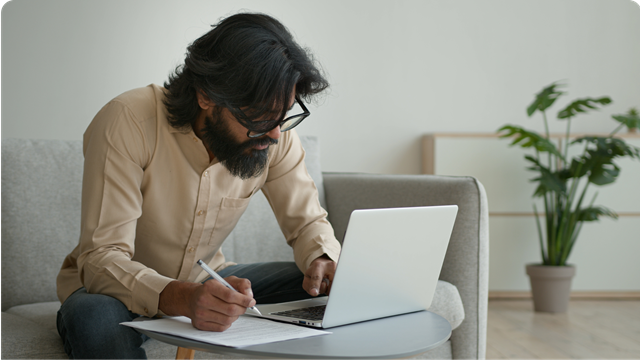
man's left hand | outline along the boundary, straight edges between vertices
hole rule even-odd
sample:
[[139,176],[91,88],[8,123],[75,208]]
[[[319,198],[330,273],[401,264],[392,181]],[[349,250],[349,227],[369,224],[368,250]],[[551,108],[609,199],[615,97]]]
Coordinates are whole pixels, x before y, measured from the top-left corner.
[[310,265],[305,274],[303,282],[303,289],[313,296],[317,296],[320,294],[324,294],[329,295],[331,286],[334,276],[336,267],[336,263],[325,254],[315,259]]

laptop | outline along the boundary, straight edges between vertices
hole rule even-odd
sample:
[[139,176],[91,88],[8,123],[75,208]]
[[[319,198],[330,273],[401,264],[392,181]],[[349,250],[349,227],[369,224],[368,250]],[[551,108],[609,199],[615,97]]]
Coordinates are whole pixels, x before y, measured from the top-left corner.
[[[355,210],[351,214],[331,289],[330,295],[305,300],[274,304],[256,305],[263,317],[312,327],[327,328],[429,309],[431,304],[458,210],[456,205],[442,206]],[[250,311],[247,315],[258,316]]]

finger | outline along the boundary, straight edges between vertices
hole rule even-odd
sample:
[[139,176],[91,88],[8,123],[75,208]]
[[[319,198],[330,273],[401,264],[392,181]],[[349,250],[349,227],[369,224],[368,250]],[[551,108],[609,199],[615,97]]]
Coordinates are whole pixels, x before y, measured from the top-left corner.
[[335,275],[336,263],[332,261],[323,263],[323,275],[322,282],[320,285],[320,292],[324,294],[329,295],[334,276]]
[[216,280],[209,280],[204,283],[205,290],[211,297],[211,303],[208,305],[213,309],[221,309],[219,311],[227,315],[236,315],[244,313],[247,308],[255,305],[255,300],[251,297],[237,291],[228,288]]
[[310,295],[315,296],[319,295],[321,292],[321,286],[324,273],[320,268],[316,267],[312,267],[307,270],[303,283],[303,287]]
[[320,284],[320,294],[326,294],[328,287],[328,279],[324,277]]
[[219,332],[223,331],[227,329],[237,320],[239,316],[227,316],[223,314],[213,311],[209,311],[206,316],[202,315],[192,320],[192,325],[196,328],[200,330],[213,331]]
[[320,287],[324,287],[324,289],[322,293],[328,295],[330,294],[331,286],[332,282],[329,278],[325,277],[322,282],[322,286]]
[[239,292],[244,294],[253,298],[253,294],[250,280],[243,278],[239,278],[235,276],[231,276],[224,279]]
[[199,293],[195,299],[190,317],[192,321],[193,326],[201,330],[218,331],[223,331],[230,327],[233,322],[247,310],[245,308],[236,304],[228,303],[215,296],[215,291],[231,291],[225,287],[220,288],[214,284],[209,284],[205,283],[200,288]]
[[336,268],[337,268],[337,264],[333,261],[327,265],[327,269],[325,273],[323,281],[325,281],[327,285],[326,294],[326,295],[330,295],[332,285],[334,280]]

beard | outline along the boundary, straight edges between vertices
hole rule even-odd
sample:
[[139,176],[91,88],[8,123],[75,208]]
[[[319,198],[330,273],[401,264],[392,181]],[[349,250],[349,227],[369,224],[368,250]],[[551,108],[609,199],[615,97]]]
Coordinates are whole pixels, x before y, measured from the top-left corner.
[[254,149],[253,146],[278,144],[278,141],[267,136],[248,140],[244,142],[238,143],[234,141],[229,127],[222,119],[220,111],[213,111],[213,117],[209,117],[205,118],[205,124],[203,129],[203,140],[208,148],[220,162],[232,175],[245,180],[261,175],[266,167],[268,159],[268,148],[261,150]]

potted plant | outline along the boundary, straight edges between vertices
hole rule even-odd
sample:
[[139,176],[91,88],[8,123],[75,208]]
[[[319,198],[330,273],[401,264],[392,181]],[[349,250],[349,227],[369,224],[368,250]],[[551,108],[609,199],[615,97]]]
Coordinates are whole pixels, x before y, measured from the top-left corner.
[[[547,111],[564,92],[559,89],[566,85],[555,82],[542,90],[527,109],[529,118],[537,112],[541,113],[545,130],[545,135],[513,125],[502,126],[498,131],[502,138],[514,138],[510,145],[534,150],[534,155],[525,155],[529,170],[538,175],[530,181],[537,183],[533,197],[544,204],[544,227],[541,223],[535,201],[533,207],[538,231],[542,264],[527,264],[527,273],[530,277],[535,310],[546,312],[565,312],[568,306],[572,278],[576,268],[567,262],[584,222],[598,220],[603,216],[618,218],[614,211],[603,206],[594,205],[598,192],[590,199],[586,199],[587,190],[592,186],[601,186],[614,183],[621,170],[614,160],[620,157],[640,158],[640,149],[630,145],[615,135],[625,127],[631,132],[640,127],[640,118],[636,109],[631,109],[627,114],[613,115],[612,119],[620,124],[607,136],[582,136],[571,140],[571,120],[579,114],[598,109],[611,103],[611,99],[607,97],[577,99],[558,112],[557,119],[566,122],[566,134],[560,145],[555,145],[550,139]],[[569,156],[572,149],[580,150],[577,155]]]

